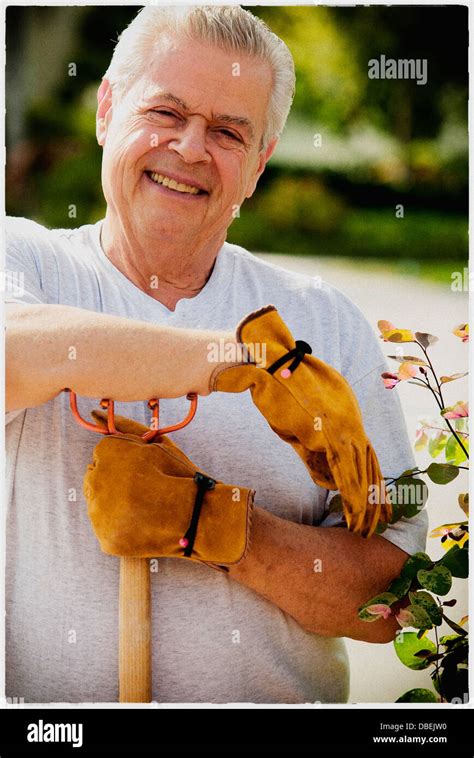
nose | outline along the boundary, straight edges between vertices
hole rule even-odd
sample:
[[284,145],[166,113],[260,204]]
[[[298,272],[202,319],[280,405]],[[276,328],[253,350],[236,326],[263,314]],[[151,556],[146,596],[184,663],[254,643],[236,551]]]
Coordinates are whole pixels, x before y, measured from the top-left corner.
[[211,157],[207,150],[206,143],[206,125],[205,121],[197,116],[194,118],[189,118],[186,124],[182,126],[177,134],[169,143],[168,147],[179,155],[184,162],[189,163],[194,163],[201,162],[208,163],[211,161]]

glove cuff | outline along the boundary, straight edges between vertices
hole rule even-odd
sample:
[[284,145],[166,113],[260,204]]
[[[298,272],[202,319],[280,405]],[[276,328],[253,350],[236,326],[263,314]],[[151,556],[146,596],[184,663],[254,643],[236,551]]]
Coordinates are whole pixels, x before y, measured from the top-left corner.
[[[245,366],[247,367],[256,365],[254,361],[256,357],[253,349],[254,341],[262,343],[262,334],[256,334],[257,340],[251,341],[251,333],[244,337],[244,331],[251,331],[253,322],[259,319],[263,316],[268,313],[274,312],[278,315],[276,307],[270,304],[254,311],[246,315],[239,323],[236,328],[236,341],[240,344],[245,344],[247,348],[247,352],[251,359],[250,361],[227,362],[222,364],[217,365],[211,374],[209,382],[209,391],[210,393],[218,390],[218,378],[223,372],[233,368]],[[248,387],[243,387],[239,389],[233,391],[242,391]],[[257,331],[264,331],[261,327],[257,327]]]
[[[238,540],[236,548],[235,534],[233,534],[232,544],[227,544],[229,535],[222,527],[220,534],[226,537],[222,540],[222,545],[217,548],[218,556],[205,562],[210,564],[235,565],[243,560],[247,555],[250,545],[250,540],[255,490],[243,490],[246,494],[245,505],[241,503],[240,508],[245,508],[246,516],[245,523],[238,528],[246,530],[243,536],[243,546],[239,547]],[[219,482],[198,471],[194,476],[194,480],[197,485],[197,491],[190,522],[186,533],[179,541],[180,546],[184,548],[183,557],[194,558],[193,554],[201,513],[205,498],[213,497],[208,492],[214,490]],[[212,525],[204,526],[206,531],[210,530]]]
[[244,342],[243,333],[244,327],[265,314],[273,311],[277,312],[276,306],[270,304],[246,315],[239,323],[236,328],[236,338],[238,342]]
[[[196,560],[200,560],[212,566],[214,564],[219,567],[224,571],[229,571],[224,567],[240,564],[247,556],[251,546],[251,534],[254,506],[255,490],[250,489],[246,490],[240,487],[240,492],[246,493],[246,498],[244,503],[234,504],[240,509],[245,509],[245,523],[238,528],[241,532],[240,537],[232,530],[221,528],[219,531],[220,537],[216,546],[213,550],[210,545],[206,547],[202,546],[200,551],[202,558],[191,554],[190,558]],[[208,525],[204,532],[209,534],[210,530]]]

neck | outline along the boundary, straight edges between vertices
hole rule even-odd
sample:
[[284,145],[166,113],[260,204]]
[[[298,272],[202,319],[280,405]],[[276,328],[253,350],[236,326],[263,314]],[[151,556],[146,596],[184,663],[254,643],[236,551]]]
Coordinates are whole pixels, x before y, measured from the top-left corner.
[[211,275],[217,255],[225,240],[225,231],[202,243],[198,240],[180,239],[157,235],[137,235],[133,229],[114,219],[108,210],[102,227],[100,240],[103,251],[116,268],[141,290],[166,306],[169,310],[174,311],[179,299],[195,297],[205,285]]

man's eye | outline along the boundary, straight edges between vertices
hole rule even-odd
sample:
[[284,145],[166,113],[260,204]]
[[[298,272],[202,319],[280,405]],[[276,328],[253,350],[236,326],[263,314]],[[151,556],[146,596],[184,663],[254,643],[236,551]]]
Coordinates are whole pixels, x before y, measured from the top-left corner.
[[152,112],[158,115],[160,115],[172,117],[177,117],[175,116],[177,115],[170,111],[163,109],[153,109]]
[[239,141],[240,141],[240,139],[237,134],[234,133],[226,129],[218,129],[219,133],[234,140]]

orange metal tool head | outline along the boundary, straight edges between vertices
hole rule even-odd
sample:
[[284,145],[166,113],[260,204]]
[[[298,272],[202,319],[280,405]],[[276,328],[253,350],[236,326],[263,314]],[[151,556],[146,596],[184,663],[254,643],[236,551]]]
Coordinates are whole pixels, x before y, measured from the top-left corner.
[[[187,397],[190,401],[190,408],[188,413],[184,420],[168,427],[159,428],[159,400],[155,398],[148,401],[148,406],[152,411],[153,417],[152,428],[141,436],[147,442],[153,441],[157,436],[176,431],[188,425],[194,417],[197,409],[197,395],[193,393],[189,393]],[[70,406],[74,417],[79,424],[88,430],[103,434],[120,435],[121,433],[115,428],[114,411],[114,401],[110,399],[104,399],[100,400],[100,406],[107,410],[107,429],[91,422],[86,421],[80,414],[78,409],[76,393],[70,389],[66,389],[70,396]]]

